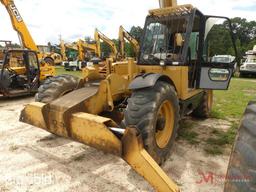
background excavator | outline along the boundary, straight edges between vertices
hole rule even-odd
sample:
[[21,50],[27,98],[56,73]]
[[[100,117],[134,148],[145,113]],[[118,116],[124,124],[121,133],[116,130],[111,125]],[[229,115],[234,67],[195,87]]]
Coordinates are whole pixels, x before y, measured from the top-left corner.
[[132,58],[122,62],[113,62],[111,58],[106,60],[106,73],[104,78],[98,78],[86,76],[82,79],[68,75],[57,76],[48,80],[46,85],[42,85],[35,98],[36,102],[27,105],[21,113],[20,120],[24,122],[46,130],[57,135],[72,139],[108,153],[116,155],[124,159],[137,173],[141,175],[159,192],[179,192],[179,188],[172,179],[167,176],[160,166],[170,155],[180,122],[185,115],[191,115],[202,118],[207,118],[211,110],[213,99],[213,90],[223,90],[228,89],[236,60],[226,63],[214,63],[211,59],[215,54],[211,48],[211,44],[214,39],[214,32],[220,28],[228,33],[227,41],[233,44],[234,53],[237,53],[231,26],[231,21],[225,17],[204,15],[201,11],[191,5],[177,5],[176,0],[159,0],[160,5],[159,9],[150,10],[145,22],[144,32],[140,42],[140,49],[138,58],[136,63]]
[[139,42],[128,32],[122,27],[124,26],[120,26],[119,29],[119,50],[120,56],[123,60],[124,59],[127,57],[125,53],[125,45],[126,41],[124,40],[126,40],[130,43],[132,47],[136,58],[138,57],[140,47],[139,46]]
[[98,54],[97,56],[101,58],[106,56],[100,55],[102,54],[101,51],[101,41],[105,42],[110,48],[111,50],[110,56],[109,54],[108,58],[112,58],[114,61],[118,60],[118,50],[114,42],[109,38],[97,29],[96,29],[94,34],[94,38],[96,45],[97,52]]
[[39,52],[38,48],[35,43],[24,22],[13,0],[1,0],[1,2],[5,7],[9,14],[14,30],[17,31],[19,37],[22,44],[23,49],[7,49],[4,53],[4,60],[0,72],[0,95],[8,97],[30,94],[36,92],[40,82],[47,78],[55,75],[55,68],[47,63],[43,61],[43,54]]

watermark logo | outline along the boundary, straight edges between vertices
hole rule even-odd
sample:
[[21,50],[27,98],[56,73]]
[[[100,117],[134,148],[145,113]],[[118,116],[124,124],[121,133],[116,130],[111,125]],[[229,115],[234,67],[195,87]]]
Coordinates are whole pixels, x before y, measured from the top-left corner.
[[16,4],[11,4],[9,5],[10,9],[16,18],[18,22],[21,22],[22,20],[22,18],[16,6],[14,5]]
[[238,176],[227,176],[224,174],[219,174],[211,172],[204,172],[199,170],[198,173],[199,178],[198,179],[196,182],[196,184],[205,184],[216,185],[225,183],[225,181],[234,182],[248,182],[252,181],[252,177],[246,174]]
[[10,185],[20,186],[35,185],[51,185],[55,183],[55,179],[54,175],[50,174],[32,174],[30,175],[23,176],[11,177],[12,176],[5,177],[5,182],[9,184]]

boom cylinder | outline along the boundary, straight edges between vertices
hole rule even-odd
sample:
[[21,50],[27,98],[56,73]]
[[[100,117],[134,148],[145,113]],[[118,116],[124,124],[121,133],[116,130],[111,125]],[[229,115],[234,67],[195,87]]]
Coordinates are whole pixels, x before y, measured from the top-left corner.
[[159,4],[160,8],[172,7],[177,6],[177,0],[159,0]]

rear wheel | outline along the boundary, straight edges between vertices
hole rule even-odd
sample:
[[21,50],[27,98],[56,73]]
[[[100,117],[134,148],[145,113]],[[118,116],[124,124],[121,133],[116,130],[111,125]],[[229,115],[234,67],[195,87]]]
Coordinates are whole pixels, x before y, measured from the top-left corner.
[[124,126],[135,126],[140,131],[143,141],[145,148],[154,159],[157,163],[162,164],[166,159],[169,155],[172,146],[174,141],[177,134],[178,124],[180,118],[179,111],[179,101],[174,87],[167,83],[160,81],[155,84],[154,87],[134,91],[131,97],[128,101],[128,105],[126,109],[124,114],[125,116],[123,122]]
[[57,76],[49,78],[39,87],[38,92],[35,97],[35,100],[39,102],[48,103],[70,92],[77,88],[79,83],[79,78],[71,75],[59,75],[61,76]]
[[44,61],[50,65],[53,66],[55,65],[54,60],[52,58],[46,57],[48,58],[44,58]]
[[226,180],[224,192],[256,192],[256,101],[249,104],[246,110],[240,126],[230,159]]
[[211,90],[207,90],[209,91],[205,91],[203,95],[202,99],[198,107],[194,110],[192,114],[194,117],[203,118],[208,118],[210,114],[212,108],[213,102],[213,91]]

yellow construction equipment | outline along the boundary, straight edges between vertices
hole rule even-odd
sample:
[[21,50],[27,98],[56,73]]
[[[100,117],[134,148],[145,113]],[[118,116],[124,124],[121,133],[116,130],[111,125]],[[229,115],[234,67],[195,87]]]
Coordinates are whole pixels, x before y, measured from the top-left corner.
[[43,61],[47,63],[52,66],[56,65],[60,65],[61,64],[63,60],[62,55],[59,54],[54,51],[52,46],[46,45],[37,45],[39,51],[43,59]]
[[[95,42],[91,43],[89,43],[80,39],[77,43],[79,55],[79,60],[82,61],[86,60],[87,57],[87,59],[92,57],[92,55],[99,57],[101,56],[101,50],[96,46],[98,46]],[[87,55],[86,53],[87,53],[90,52],[90,56]]]
[[21,113],[20,120],[24,122],[46,130],[54,134],[72,139],[108,153],[119,156],[125,160],[135,171],[141,175],[159,192],[179,192],[178,186],[165,173],[158,164],[162,164],[168,158],[177,133],[179,122],[183,116],[190,114],[204,118],[208,117],[212,106],[213,96],[212,90],[221,90],[228,89],[234,66],[235,61],[228,63],[212,63],[211,59],[216,53],[210,45],[215,37],[213,32],[220,27],[230,35],[227,39],[233,43],[235,53],[236,49],[231,29],[231,21],[225,17],[203,15],[200,11],[191,5],[181,5],[177,6],[175,1],[161,1],[159,5],[171,7],[162,7],[158,9],[150,10],[145,22],[144,32],[140,44],[140,50],[137,62],[131,58],[122,62],[115,62],[107,58],[105,78],[91,78],[87,76],[83,79],[68,75],[62,75],[49,79],[46,86],[42,86],[36,96],[36,102],[27,105]]
[[[39,50],[34,41],[26,25],[17,8],[15,5],[13,0],[0,0],[1,2],[5,7],[8,12],[9,15],[12,23],[13,29],[17,32],[23,47],[30,50],[37,52],[39,60],[43,61],[42,60],[44,59],[43,54],[39,52]],[[40,79],[43,80],[50,76],[56,75],[55,74],[55,68],[52,66],[51,66],[45,62],[42,62],[41,66],[41,70]],[[15,70],[14,67],[13,70]]]
[[[106,43],[107,43],[107,44],[111,49],[111,53],[109,57],[113,59],[115,62],[118,58],[118,50],[114,42],[105,35],[102,33],[97,29],[95,30],[94,39],[96,43],[97,51],[96,53],[101,54],[101,40]],[[98,55],[98,57],[101,57],[101,55]]]
[[140,47],[139,46],[139,42],[128,32],[122,27],[124,26],[120,26],[119,29],[119,51],[121,58],[126,58],[125,51],[125,39],[130,43],[133,49],[136,56],[137,58],[138,56]]

